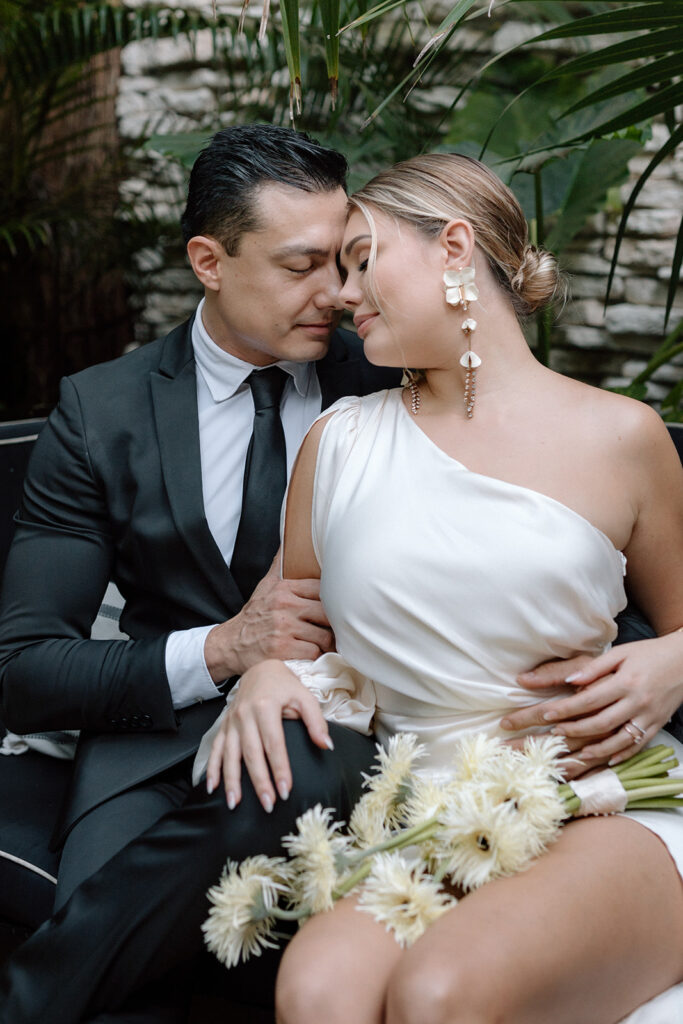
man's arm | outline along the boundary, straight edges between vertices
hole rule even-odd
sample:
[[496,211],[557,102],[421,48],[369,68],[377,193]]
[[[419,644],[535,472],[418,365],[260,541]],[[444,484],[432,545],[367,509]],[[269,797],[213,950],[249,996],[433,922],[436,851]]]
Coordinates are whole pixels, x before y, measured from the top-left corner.
[[89,640],[89,633],[111,574],[115,548],[102,487],[95,478],[87,446],[78,398],[72,382],[64,380],[59,405],[39,436],[31,461],[15,535],[5,571],[0,612],[0,713],[5,724],[15,732],[71,728],[105,732],[164,730],[177,728],[164,665],[165,635],[150,639],[101,641]]

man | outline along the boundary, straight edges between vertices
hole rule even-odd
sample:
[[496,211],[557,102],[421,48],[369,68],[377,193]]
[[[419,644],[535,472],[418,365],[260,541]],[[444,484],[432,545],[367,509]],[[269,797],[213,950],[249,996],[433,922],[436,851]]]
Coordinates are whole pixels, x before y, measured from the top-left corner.
[[[98,986],[97,945],[92,942],[86,879],[103,876],[108,905],[96,904],[112,944],[119,914],[127,915],[126,936],[146,934],[134,961],[142,979],[162,972],[142,968],[161,938],[180,923],[193,934],[190,953],[199,947],[198,925],[206,910],[201,894],[218,876],[225,857],[275,851],[301,809],[320,800],[347,812],[373,751],[372,741],[344,729],[331,732],[336,751],[316,750],[297,721],[286,725],[295,786],[291,801],[259,801],[244,779],[242,803],[233,813],[223,792],[193,796],[189,771],[200,737],[220,711],[220,697],[243,670],[266,657],[313,658],[334,646],[315,580],[281,581],[276,565],[267,571],[277,548],[279,506],[298,445],[317,414],[343,394],[368,392],[397,383],[395,373],[370,367],[353,335],[337,330],[339,275],[336,259],[345,221],[345,159],[291,130],[259,125],[228,129],[216,134],[193,167],[183,225],[189,260],[206,293],[194,318],[162,339],[110,364],[93,367],[63,382],[59,403],[36,443],[4,581],[0,641],[0,717],[13,732],[81,729],[73,780],[54,838],[63,848],[55,907],[59,916],[25,946],[10,969],[0,1021],[67,1022],[93,1009],[85,989],[95,991],[102,1010],[119,1004],[124,985]],[[165,860],[141,843],[128,866],[120,859],[129,843],[189,799],[195,802],[187,815],[171,818],[173,856],[186,860],[164,877]],[[128,642],[86,639],[109,578],[115,581],[127,601],[120,621]],[[141,1020],[173,1020],[175,1007],[153,1006]],[[161,913],[141,904],[144,893]],[[126,985],[136,986],[126,965]]]

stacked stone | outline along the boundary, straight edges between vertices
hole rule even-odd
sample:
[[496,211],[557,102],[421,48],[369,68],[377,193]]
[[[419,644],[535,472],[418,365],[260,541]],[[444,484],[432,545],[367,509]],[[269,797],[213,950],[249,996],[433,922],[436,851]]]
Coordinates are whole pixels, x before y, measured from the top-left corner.
[[[683,317],[683,294],[680,283],[666,331],[664,325],[664,315],[674,249],[683,206],[683,151],[679,151],[659,165],[643,189],[632,212],[620,247],[617,267],[607,308],[604,299],[620,213],[602,213],[593,218],[573,244],[565,260],[565,268],[570,274],[571,301],[559,317],[552,360],[556,369],[606,387],[624,387],[643,370],[668,333],[678,325]],[[656,370],[647,387],[647,400],[656,405],[683,376],[683,355]],[[626,201],[636,181],[668,134],[664,125],[655,125],[652,138],[645,147],[645,152],[629,162],[630,179],[621,189],[622,200]]]
[[[569,274],[571,300],[559,316],[553,332],[552,365],[558,370],[600,386],[626,386],[645,366],[665,337],[664,312],[671,264],[683,203],[683,147],[661,163],[642,191],[627,226],[607,307],[603,304],[620,213],[601,213],[591,219],[562,261]],[[195,37],[133,43],[123,49],[118,102],[119,129],[123,138],[136,139],[150,134],[206,130],[208,136],[216,124],[228,125],[241,104],[253,98],[256,88],[267,110],[269,98],[262,85],[249,80],[246,70],[228,75],[214,57],[214,42],[208,30]],[[187,264],[177,226],[183,203],[185,174],[175,163],[146,151],[140,154],[138,175],[124,183],[123,194],[139,214],[155,216],[164,226],[164,250],[145,249],[138,254],[132,288],[138,309],[136,340],[140,343],[151,340],[185,318],[194,309],[201,291]],[[659,369],[647,386],[647,400],[656,406],[683,375],[683,356]],[[630,165],[630,181],[622,187],[622,199],[626,201],[637,178],[668,134],[664,125],[655,125],[652,139]],[[491,44],[498,52],[536,32],[534,26],[507,21],[495,35]],[[414,92],[410,100],[431,109],[446,108],[453,102],[454,90],[446,87]],[[683,316],[683,296],[677,296],[667,329],[672,330]],[[172,0],[178,6],[208,10],[208,0]],[[232,54],[247,45],[243,37],[230,41]],[[221,12],[239,15],[239,7],[218,6]],[[276,75],[278,85],[288,81],[284,66]],[[249,6],[249,17],[260,19],[260,8]],[[481,40],[472,32],[471,49]],[[170,238],[178,239],[176,246],[167,245]]]

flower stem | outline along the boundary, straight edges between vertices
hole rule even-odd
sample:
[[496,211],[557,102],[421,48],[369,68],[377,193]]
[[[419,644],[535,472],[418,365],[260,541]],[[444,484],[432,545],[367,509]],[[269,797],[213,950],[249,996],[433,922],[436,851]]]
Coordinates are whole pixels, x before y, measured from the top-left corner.
[[628,805],[629,809],[665,809],[674,808],[683,809],[683,800],[672,797],[661,797],[657,798],[638,800],[634,801]]
[[638,789],[632,790],[628,806],[632,801],[636,801],[663,796],[673,796],[677,794],[683,793],[683,779],[666,783],[647,784]]
[[268,917],[274,917],[281,920],[288,921],[295,921],[311,916],[311,912],[310,907],[302,906],[297,908],[288,910],[277,906],[272,907],[268,911]]
[[400,830],[383,842],[360,852],[356,862],[360,862],[358,867],[334,889],[333,898],[338,899],[345,895],[369,874],[371,869],[371,858],[377,853],[386,852],[418,844],[430,838],[435,834],[439,820],[435,817],[411,828]]
[[623,785],[627,781],[634,778],[642,778],[659,775],[663,777],[667,775],[669,769],[678,768],[678,762],[675,758],[670,761],[660,762],[651,765],[645,764],[637,765],[629,771],[618,775]]
[[673,748],[662,744],[657,745],[657,746],[646,748],[625,761],[614,767],[614,771],[618,774],[620,778],[625,774],[629,774],[631,769],[636,766],[642,767],[646,764],[656,764],[674,755]]
[[423,840],[431,838],[438,823],[437,817],[433,817],[425,822],[408,829],[399,830],[380,843],[362,850],[348,858],[351,865],[358,864],[377,853],[384,852],[422,842]]

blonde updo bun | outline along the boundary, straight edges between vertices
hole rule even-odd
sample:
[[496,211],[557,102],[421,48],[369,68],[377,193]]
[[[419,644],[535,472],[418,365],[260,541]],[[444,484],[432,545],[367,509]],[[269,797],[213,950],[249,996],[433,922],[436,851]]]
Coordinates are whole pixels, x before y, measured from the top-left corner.
[[374,208],[396,219],[407,221],[430,237],[437,237],[451,219],[465,219],[472,225],[477,246],[485,253],[492,272],[509,297],[518,316],[527,316],[556,299],[563,291],[556,260],[550,252],[529,245],[526,219],[514,194],[491,170],[479,161],[457,154],[424,154],[402,162],[380,173],[350,198],[350,204],[360,209],[369,221],[373,237],[373,246],[370,257],[371,270],[376,252],[376,237],[371,212]]
[[521,262],[516,272],[509,281],[516,312],[522,316],[528,315],[556,300],[564,289],[555,257],[548,251],[528,244],[524,251]]

